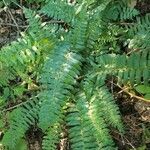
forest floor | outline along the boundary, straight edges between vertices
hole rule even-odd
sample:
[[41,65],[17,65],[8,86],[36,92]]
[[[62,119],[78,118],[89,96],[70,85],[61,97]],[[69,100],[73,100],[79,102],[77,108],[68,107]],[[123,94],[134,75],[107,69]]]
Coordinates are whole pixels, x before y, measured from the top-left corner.
[[[119,150],[150,150],[150,103],[145,102],[140,100],[135,97],[131,97],[130,93],[127,93],[125,89],[121,89],[114,84],[113,83],[113,79],[109,85],[108,85],[116,98],[121,112],[122,119],[124,123],[126,131],[125,135],[121,136],[118,132],[113,129],[112,131],[112,135],[114,139],[119,147]],[[11,4],[8,8],[4,7],[5,8],[0,8],[0,48],[5,45],[8,44],[13,41],[20,37],[20,32],[27,30],[28,26],[26,21],[23,15],[22,10],[18,7],[13,5],[12,7]],[[28,137],[29,144],[30,149],[35,150],[40,150],[39,144],[41,140],[39,135],[37,135],[41,133],[39,131],[35,131],[33,135],[33,133],[29,132],[27,136]],[[136,7],[141,11],[141,14],[150,13],[150,2],[149,0],[145,3],[141,2],[137,3]],[[33,7],[37,7],[39,6],[35,4],[36,5],[27,6],[31,8]]]

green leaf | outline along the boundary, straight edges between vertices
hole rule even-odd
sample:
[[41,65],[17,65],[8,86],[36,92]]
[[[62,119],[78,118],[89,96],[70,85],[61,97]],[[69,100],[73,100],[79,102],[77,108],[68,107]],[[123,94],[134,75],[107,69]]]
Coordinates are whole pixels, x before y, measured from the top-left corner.
[[5,102],[5,98],[1,96],[0,97],[0,106],[4,104]]
[[150,100],[150,93],[149,93],[145,95],[144,98]]
[[8,87],[7,87],[5,88],[4,89],[4,98],[8,99],[7,98],[9,97],[10,93],[10,91]]
[[25,88],[23,85],[18,85],[20,86],[16,86],[13,90],[14,90],[14,94],[17,96],[21,96],[26,89]]
[[4,122],[1,118],[0,120],[0,128],[1,130],[4,126]]
[[142,94],[148,94],[149,93],[150,95],[150,86],[143,85],[139,85],[135,87],[136,91]]
[[27,149],[27,144],[25,140],[23,139],[21,139],[17,145],[16,148],[16,150],[27,150],[28,148]]

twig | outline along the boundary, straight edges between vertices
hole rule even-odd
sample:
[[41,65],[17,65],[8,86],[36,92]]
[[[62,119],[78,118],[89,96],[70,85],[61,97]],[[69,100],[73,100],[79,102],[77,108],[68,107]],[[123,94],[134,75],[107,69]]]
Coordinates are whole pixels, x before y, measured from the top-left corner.
[[140,97],[134,94],[129,92],[127,89],[128,88],[124,88],[117,84],[110,82],[116,86],[117,86],[121,89],[121,93],[123,91],[124,92],[132,97],[133,97],[140,100],[147,102],[149,102],[150,104],[150,100]]
[[[13,3],[19,7],[19,8],[23,9],[23,7],[14,1],[11,2]],[[22,1],[23,0],[21,0],[21,1]]]
[[6,0],[3,0],[4,5],[8,8],[8,12],[10,15],[14,23],[15,24],[18,31],[21,32],[18,25],[11,12],[8,7],[8,6],[5,1]]
[[118,84],[119,89],[120,88],[126,93],[132,97],[133,97],[140,100],[147,102],[150,102],[150,100],[140,97],[134,94],[129,92],[128,90],[124,89],[120,86]]
[[62,23],[66,23],[63,21],[56,20],[52,20],[45,23],[51,23],[49,24],[53,23],[51,24],[55,23],[59,23],[57,24]]
[[129,55],[134,52],[139,51],[139,49],[135,49],[131,51],[126,54]]
[[[17,27],[15,24],[7,23],[0,23],[0,25],[10,26]],[[23,28],[29,27],[26,25],[22,26],[24,25],[18,25],[18,27]]]
[[135,25],[135,23],[123,22],[116,22],[118,23],[114,23],[112,24],[124,25]]
[[123,92],[125,91],[123,90],[128,90],[130,88],[128,87],[125,88],[117,93],[120,94]]
[[20,103],[11,107],[5,109],[1,111],[2,113],[8,111],[9,111],[23,105],[24,104],[28,102],[29,101],[25,101],[25,102]]
[[124,138],[127,142],[127,144],[131,146],[134,150],[136,150],[136,149],[128,139],[124,136]]
[[[134,150],[136,150],[136,149],[132,144],[126,137],[122,135],[118,132],[116,131],[112,131],[114,132],[120,135],[121,135],[121,137],[123,145],[125,145],[125,140],[127,141],[126,144],[130,145]],[[113,137],[119,141],[119,139],[114,136]]]

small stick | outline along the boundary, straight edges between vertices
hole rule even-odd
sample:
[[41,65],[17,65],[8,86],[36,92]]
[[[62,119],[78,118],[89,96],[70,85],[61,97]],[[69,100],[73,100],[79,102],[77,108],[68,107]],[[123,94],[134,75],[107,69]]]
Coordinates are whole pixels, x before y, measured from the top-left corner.
[[8,111],[9,111],[23,105],[24,104],[28,102],[28,101],[24,102],[23,102],[13,106],[5,109],[1,111],[2,113]]
[[121,90],[122,91],[129,95],[130,95],[130,96],[143,101],[148,102],[150,103],[150,100],[140,97],[132,93],[130,93],[130,92],[119,85],[111,82],[113,84],[116,86],[118,86]]
[[9,9],[7,4],[6,4],[5,0],[3,0],[3,2],[6,7],[7,8],[8,8],[8,12],[10,15],[14,23],[15,24],[18,31],[21,32],[18,25],[11,12]]
[[[17,27],[15,24],[7,23],[0,23],[0,25],[10,26]],[[18,25],[18,27],[23,28],[25,28],[29,26],[24,26]]]

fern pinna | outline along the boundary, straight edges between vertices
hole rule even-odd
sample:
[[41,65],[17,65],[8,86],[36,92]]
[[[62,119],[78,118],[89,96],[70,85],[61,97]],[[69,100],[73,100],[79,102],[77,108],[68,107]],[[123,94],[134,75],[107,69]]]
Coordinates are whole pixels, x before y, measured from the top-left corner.
[[[64,132],[62,126],[65,124],[68,134],[69,149],[76,150],[112,150],[117,148],[110,134],[110,130],[114,128],[118,129],[121,135],[124,131],[118,106],[115,103],[113,96],[106,85],[107,77],[111,75],[116,77],[118,84],[129,84],[133,86],[136,84],[147,84],[149,87],[150,67],[150,55],[148,38],[150,39],[149,27],[150,23],[149,14],[141,17],[139,11],[129,5],[129,2],[122,0],[91,0],[79,0],[72,2],[66,1],[53,0],[49,1],[42,1],[41,8],[35,11],[24,8],[24,12],[29,24],[28,31],[22,34],[21,38],[7,46],[3,47],[0,54],[0,82],[1,94],[0,98],[1,112],[1,121],[3,121],[2,130],[4,134],[2,141],[3,147],[6,149],[15,150],[20,140],[25,137],[28,130],[33,126],[42,130],[43,134],[42,150],[56,150]],[[50,19],[49,23],[43,21],[41,16],[46,16]]]

